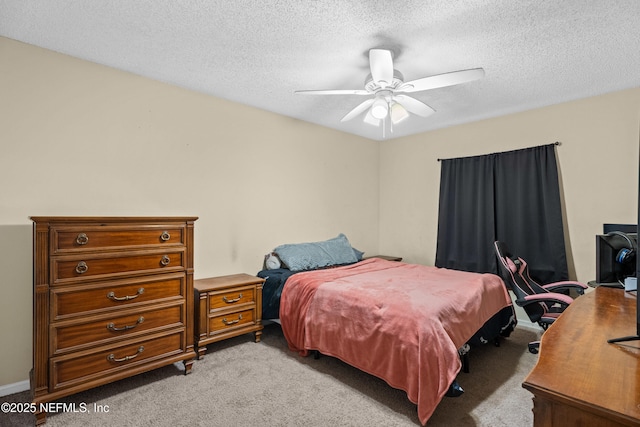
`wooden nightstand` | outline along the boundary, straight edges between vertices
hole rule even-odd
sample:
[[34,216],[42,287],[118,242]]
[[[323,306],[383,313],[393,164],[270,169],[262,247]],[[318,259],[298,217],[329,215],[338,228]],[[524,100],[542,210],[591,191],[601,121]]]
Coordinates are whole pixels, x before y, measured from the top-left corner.
[[364,257],[364,259],[373,258],[378,258],[387,260],[392,261],[400,262],[404,258],[395,256],[379,255],[373,255],[371,256]]
[[202,358],[206,352],[206,345],[218,341],[254,331],[256,343],[260,341],[263,327],[261,322],[262,310],[262,287],[265,279],[245,274],[235,274],[231,275],[194,280],[195,304],[195,345],[197,349],[198,360]]

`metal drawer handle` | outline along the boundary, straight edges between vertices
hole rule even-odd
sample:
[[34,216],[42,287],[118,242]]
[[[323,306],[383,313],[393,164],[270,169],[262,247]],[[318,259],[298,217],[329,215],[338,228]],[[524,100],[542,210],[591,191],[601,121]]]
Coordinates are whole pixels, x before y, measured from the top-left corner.
[[88,243],[89,239],[86,233],[79,233],[76,239],[76,243],[79,245],[85,245]]
[[223,300],[224,302],[229,304],[237,302],[241,300],[243,296],[241,292],[236,299],[227,299],[227,297],[225,296],[223,296]]
[[86,273],[84,272],[88,271],[88,266],[85,261],[80,261],[77,265],[75,269],[76,273],[81,274]]
[[134,328],[140,324],[144,322],[144,317],[140,316],[135,324],[131,325],[127,325],[123,327],[117,327],[112,323],[108,323],[107,326],[106,326],[108,330],[116,332],[129,330]]
[[122,297],[116,297],[114,292],[112,291],[107,294],[107,298],[108,298],[114,301],[126,301],[131,300],[136,298],[144,293],[144,288],[139,288],[136,294],[134,295],[129,296],[129,295]]
[[242,314],[239,314],[238,317],[238,319],[230,321],[227,320],[227,318],[223,318],[222,321],[225,325],[232,325],[238,323],[241,319],[242,321]]
[[170,264],[170,257],[166,255],[164,255],[161,259],[160,263],[161,263],[162,266],[166,266]]
[[171,236],[170,237],[170,233],[167,231],[163,231],[163,232],[160,237],[162,241],[169,241]]
[[125,362],[135,358],[136,357],[144,351],[144,346],[140,346],[135,354],[121,358],[115,358],[115,355],[112,353],[107,356],[107,360],[111,362]]

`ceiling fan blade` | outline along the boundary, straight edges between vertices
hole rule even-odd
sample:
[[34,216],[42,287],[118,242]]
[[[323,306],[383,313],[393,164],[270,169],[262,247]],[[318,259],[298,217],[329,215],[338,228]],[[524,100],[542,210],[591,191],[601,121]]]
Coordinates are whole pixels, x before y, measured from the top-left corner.
[[353,119],[355,117],[360,114],[372,105],[374,101],[374,97],[366,100],[357,106],[344,116],[341,120],[343,122]]
[[450,86],[480,79],[486,74],[482,68],[476,68],[474,69],[464,70],[451,72],[427,77],[407,82],[406,82],[396,89],[397,92],[415,92]]
[[393,63],[391,51],[382,49],[370,49],[369,55],[371,75],[374,81],[379,86],[383,88],[389,86],[393,81]]
[[363,90],[357,90],[304,90],[294,91],[295,94],[312,95],[370,95],[370,92]]
[[392,98],[404,107],[408,111],[412,113],[422,117],[426,117],[436,112],[434,109],[420,101],[416,99],[406,95],[396,95]]

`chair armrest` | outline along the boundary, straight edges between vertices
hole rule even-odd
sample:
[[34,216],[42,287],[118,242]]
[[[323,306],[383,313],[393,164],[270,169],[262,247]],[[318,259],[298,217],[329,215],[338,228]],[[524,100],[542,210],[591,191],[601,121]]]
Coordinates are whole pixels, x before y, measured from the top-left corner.
[[564,306],[568,306],[573,302],[573,298],[563,294],[550,292],[548,293],[540,294],[528,295],[523,298],[516,300],[516,304],[523,307],[532,303],[537,303],[544,302],[552,304],[560,304]]
[[555,292],[565,290],[575,289],[580,295],[584,294],[584,290],[588,288],[588,286],[576,281],[563,281],[559,282],[556,282],[544,285],[541,287],[551,292]]

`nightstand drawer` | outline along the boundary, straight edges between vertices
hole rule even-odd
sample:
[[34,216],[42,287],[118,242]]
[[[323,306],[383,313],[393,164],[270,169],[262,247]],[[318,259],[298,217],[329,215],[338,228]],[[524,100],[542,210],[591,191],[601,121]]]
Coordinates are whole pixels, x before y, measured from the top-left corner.
[[52,254],[60,254],[66,252],[125,249],[134,249],[138,247],[167,246],[184,245],[185,228],[172,224],[137,227],[108,225],[110,226],[84,226],[58,227],[52,229]]
[[234,329],[244,327],[250,325],[254,325],[256,317],[254,308],[225,314],[223,314],[209,318],[209,334],[212,335]]
[[104,282],[87,285],[56,287],[51,289],[51,320],[54,321],[72,317],[85,316],[110,311],[116,311],[131,307],[173,301],[183,302],[185,298],[186,286],[184,274],[175,274],[151,276],[143,278]]
[[125,315],[104,316],[99,320],[82,323],[77,320],[72,322],[58,322],[52,325],[51,338],[53,346],[52,353],[58,354],[104,344],[137,336],[141,334],[147,334],[156,331],[185,326],[183,322],[184,314],[184,303],[178,305],[166,306],[158,308],[154,306]]
[[255,304],[256,296],[256,285],[252,286],[238,287],[220,292],[209,292],[209,310],[213,312],[213,311],[241,306],[245,304]]
[[156,360],[179,354],[184,352],[184,330],[164,335],[157,335],[149,339],[144,339],[117,347],[103,347],[93,352],[77,352],[72,354],[51,359],[52,387],[56,389],[70,386],[106,376],[115,374],[119,371],[131,370]]

